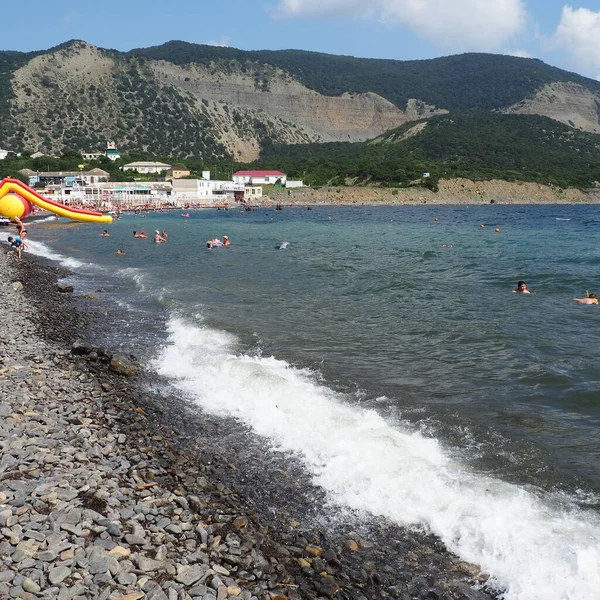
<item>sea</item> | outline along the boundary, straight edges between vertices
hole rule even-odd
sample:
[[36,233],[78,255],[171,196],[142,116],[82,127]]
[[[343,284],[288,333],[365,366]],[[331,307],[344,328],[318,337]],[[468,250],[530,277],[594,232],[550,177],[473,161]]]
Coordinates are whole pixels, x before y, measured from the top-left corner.
[[[77,294],[97,295],[107,315],[99,333],[102,343],[137,355],[176,392],[213,417],[234,418],[266,442],[273,452],[293,456],[326,494],[329,511],[345,510],[432,532],[462,559],[480,565],[506,600],[598,600],[600,592],[600,306],[579,305],[572,298],[600,291],[600,207],[593,205],[412,206],[286,207],[282,210],[208,210],[124,215],[110,225],[80,224],[52,218],[29,225],[30,251],[68,267]],[[231,247],[207,249],[206,240],[229,235]],[[527,282],[531,295],[511,293],[519,279]],[[167,244],[153,244],[154,230],[168,231]],[[145,231],[149,239],[133,238],[133,231]],[[111,237],[99,235],[106,226]]]

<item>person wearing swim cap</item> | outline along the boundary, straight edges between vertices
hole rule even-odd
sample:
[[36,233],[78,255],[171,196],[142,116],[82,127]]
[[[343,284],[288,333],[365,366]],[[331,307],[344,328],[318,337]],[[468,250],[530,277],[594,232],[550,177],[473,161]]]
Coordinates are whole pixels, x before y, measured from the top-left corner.
[[154,237],[154,243],[162,243],[166,242],[166,239],[161,235],[159,230],[155,230]]
[[230,246],[231,244],[231,243],[227,235],[224,235],[223,238],[223,245],[226,246]]

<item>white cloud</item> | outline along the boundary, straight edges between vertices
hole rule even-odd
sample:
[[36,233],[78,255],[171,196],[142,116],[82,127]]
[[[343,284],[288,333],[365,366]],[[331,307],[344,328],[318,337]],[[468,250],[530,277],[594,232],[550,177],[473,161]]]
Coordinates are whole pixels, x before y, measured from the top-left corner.
[[596,73],[600,68],[600,13],[584,8],[573,9],[570,5],[563,6],[560,22],[552,39],[555,45],[567,51],[577,63],[577,67],[583,70],[591,69]]
[[221,47],[228,47],[231,40],[232,39],[228,36],[223,35],[219,40],[213,40],[205,42],[206,45]]
[[456,51],[476,50],[491,51],[499,48],[524,27],[526,19],[526,11],[522,0],[432,0],[381,0],[384,18],[408,25],[418,35],[439,46]]
[[470,50],[491,51],[502,47],[510,38],[523,29],[527,16],[524,0],[372,0],[368,2],[361,0],[279,0],[278,15],[284,17],[339,17],[376,16],[382,21],[391,25],[406,25],[419,36],[428,40],[438,46],[455,51],[465,51]]
[[348,17],[365,16],[373,13],[373,8],[379,0],[372,0],[371,6],[363,0],[279,0],[277,11],[277,16],[283,18],[306,17]]
[[508,50],[503,53],[504,54],[510,56],[518,57],[523,58],[532,58],[533,56],[532,54],[527,51],[518,49],[516,50]]

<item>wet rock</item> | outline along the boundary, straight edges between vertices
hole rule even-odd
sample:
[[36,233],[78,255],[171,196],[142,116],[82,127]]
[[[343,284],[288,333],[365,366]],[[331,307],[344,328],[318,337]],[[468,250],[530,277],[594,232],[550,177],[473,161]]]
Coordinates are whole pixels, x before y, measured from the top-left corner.
[[72,344],[71,349],[71,354],[78,356],[84,356],[89,354],[94,351],[94,347],[90,344],[84,340],[78,339]]
[[56,288],[58,292],[63,293],[72,293],[74,290],[73,286],[68,284],[57,284]]
[[140,371],[139,367],[130,361],[123,357],[118,355],[112,357],[109,364],[111,370],[121,375],[128,377],[133,377],[138,375]]

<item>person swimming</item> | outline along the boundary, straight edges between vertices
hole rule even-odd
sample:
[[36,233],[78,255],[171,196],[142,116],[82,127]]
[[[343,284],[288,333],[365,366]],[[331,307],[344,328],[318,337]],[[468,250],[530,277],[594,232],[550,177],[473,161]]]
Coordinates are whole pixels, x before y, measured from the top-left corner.
[[108,231],[109,230],[103,230],[103,232],[99,235],[102,237],[109,237],[110,235]]
[[531,294],[531,292],[527,289],[527,285],[526,282],[522,281],[518,281],[517,284],[517,288],[512,290],[513,293]]
[[594,304],[598,305],[599,301],[598,296],[594,293],[589,293],[586,289],[586,297],[584,298],[573,298],[573,300],[577,302],[582,304],[586,304],[590,305]]
[[159,230],[155,230],[154,237],[154,243],[162,243],[166,242],[166,238],[162,237]]
[[213,238],[212,240],[208,240],[206,243],[206,247],[210,249],[217,247],[224,247],[225,245],[222,241],[217,238]]
[[223,238],[223,245],[226,246],[230,246],[231,244],[231,243],[227,235],[224,235]]

